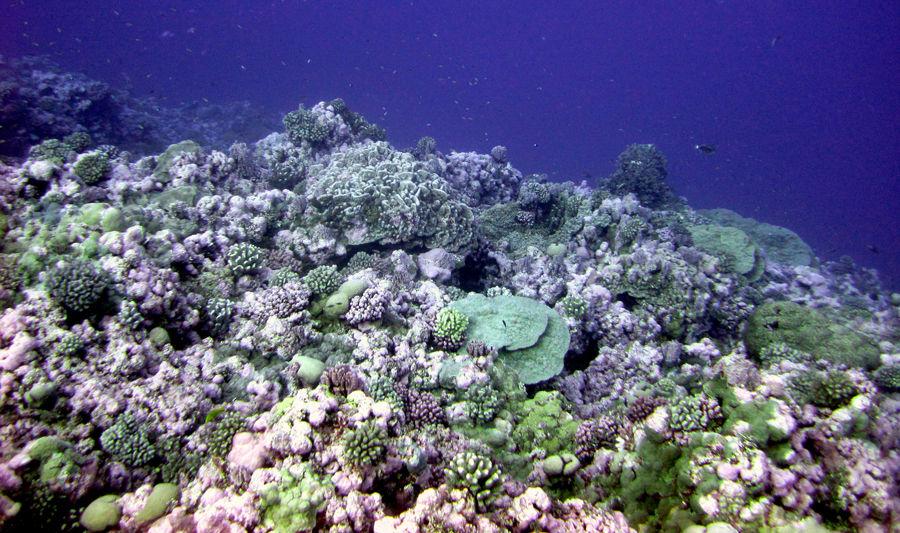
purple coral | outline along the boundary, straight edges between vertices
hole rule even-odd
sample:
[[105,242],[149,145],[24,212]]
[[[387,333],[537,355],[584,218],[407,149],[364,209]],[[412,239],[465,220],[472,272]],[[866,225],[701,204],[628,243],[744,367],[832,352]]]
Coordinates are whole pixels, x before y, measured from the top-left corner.
[[433,395],[426,392],[422,392],[415,389],[403,387],[397,387],[399,393],[403,401],[405,411],[409,425],[415,428],[419,428],[429,425],[438,424],[442,424],[446,422],[446,416],[444,411],[437,400]]
[[628,407],[626,411],[626,418],[633,423],[636,423],[644,420],[652,414],[655,409],[660,406],[664,405],[668,402],[662,397],[640,396],[633,401]]
[[367,322],[373,322],[379,320],[382,316],[390,302],[390,294],[386,290],[376,287],[370,287],[361,294],[353,298],[350,302],[349,310],[344,315],[344,319],[350,324],[355,326]]
[[303,284],[296,282],[292,282],[282,286],[273,286],[252,295],[249,299],[246,310],[249,316],[264,323],[269,317],[289,318],[302,312],[309,303],[310,291]]
[[321,382],[334,394],[345,397],[357,390],[364,390],[365,384],[363,380],[352,366],[348,365],[340,365],[326,369],[321,378]]
[[598,450],[602,448],[610,448],[614,447],[618,436],[618,432],[620,428],[619,424],[610,416],[602,416],[602,417],[582,422],[575,434],[576,455],[582,460],[588,459]]

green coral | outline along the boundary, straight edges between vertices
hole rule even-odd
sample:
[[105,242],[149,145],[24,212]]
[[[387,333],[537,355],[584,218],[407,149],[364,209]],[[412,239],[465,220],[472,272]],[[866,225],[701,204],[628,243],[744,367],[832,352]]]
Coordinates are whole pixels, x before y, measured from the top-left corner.
[[729,226],[741,229],[764,251],[768,259],[777,263],[795,266],[809,266],[815,264],[815,256],[810,246],[803,241],[797,234],[792,231],[782,227],[760,222],[753,219],[743,217],[732,211],[725,209],[714,209],[712,210],[699,210],[699,214],[723,226]]
[[367,138],[377,141],[382,141],[386,139],[386,131],[381,127],[375,124],[370,123],[359,113],[351,111],[344,101],[339,98],[331,101],[328,104],[350,127],[353,132]]
[[713,398],[709,397],[704,394],[700,394],[681,398],[669,404],[669,427],[674,431],[684,433],[706,430],[719,422],[722,414],[717,401]]
[[455,349],[462,345],[465,339],[466,330],[469,323],[469,319],[467,315],[457,309],[450,307],[445,307],[438,312],[436,316],[434,328],[432,333],[438,345],[450,349]]
[[582,317],[587,311],[587,303],[581,298],[572,295],[568,295],[561,300],[560,303],[566,316],[571,318],[578,319]]
[[225,298],[211,298],[207,300],[205,308],[205,314],[208,325],[213,335],[220,335],[227,331],[230,325],[234,304],[229,300]]
[[44,436],[38,438],[31,442],[27,454],[30,459],[41,462],[47,459],[54,454],[70,447],[69,443],[55,436]]
[[404,410],[404,403],[402,398],[396,390],[394,386],[394,382],[390,377],[381,375],[375,375],[367,381],[367,393],[374,401],[384,401],[391,405],[393,411],[398,412]]
[[302,279],[300,275],[288,268],[282,268],[275,271],[270,278],[269,282],[271,286],[283,286],[292,283],[299,283]]
[[[822,483],[826,490],[825,496],[820,499],[830,511],[834,512],[836,516],[828,518],[835,518],[841,521],[841,515],[845,516],[849,509],[850,505],[854,501],[854,496],[850,488],[850,471],[846,468],[838,468],[827,472]],[[846,526],[850,524],[843,524]]]
[[817,311],[793,302],[780,301],[766,303],[756,309],[750,318],[745,339],[749,352],[758,357],[765,348],[775,343],[782,343],[793,349],[812,354],[816,357],[841,364],[872,369],[878,366],[880,359],[880,350],[875,343],[848,328],[833,322]]
[[160,478],[165,482],[178,483],[183,476],[187,479],[194,478],[202,464],[203,458],[200,453],[187,450],[178,437],[169,437],[157,441],[156,446],[159,455],[162,459],[159,469]]
[[789,361],[797,363],[809,362],[813,359],[810,355],[795,349],[782,342],[775,342],[762,348],[759,352],[758,357],[763,366],[770,366],[785,361]]
[[516,371],[524,384],[532,384],[552,378],[562,371],[565,357],[570,341],[570,334],[564,319],[555,311],[538,301],[518,296],[502,295],[489,298],[479,294],[472,294],[450,304],[450,308],[460,311],[470,318],[465,338],[469,341],[478,340],[499,350],[498,359]]
[[140,312],[136,303],[132,300],[123,300],[120,304],[120,310],[117,316],[118,321],[127,329],[131,331],[139,331],[143,325],[144,319]]
[[207,418],[207,422],[198,431],[198,439],[204,446],[208,455],[215,457],[224,457],[231,449],[234,435],[246,429],[246,421],[244,417],[233,411],[223,409],[216,411],[211,411]]
[[59,336],[53,348],[53,351],[56,356],[65,358],[68,357],[73,357],[80,354],[84,348],[84,344],[81,338],[73,333],[66,331]]
[[261,268],[263,264],[263,250],[257,246],[250,243],[239,243],[231,246],[226,253],[226,258],[228,266],[232,273],[238,277],[251,273]]
[[616,231],[616,236],[619,242],[623,244],[628,244],[636,242],[638,238],[647,228],[647,223],[639,217],[635,216],[630,216],[618,225]]
[[490,384],[479,383],[469,387],[465,392],[465,398],[464,411],[467,417],[476,424],[490,422],[495,418],[501,406],[501,400],[497,392]]
[[537,181],[529,180],[522,184],[518,193],[518,203],[524,209],[535,209],[540,208],[550,203],[553,195],[550,187],[547,183],[542,183]]
[[307,192],[311,204],[316,210],[316,221],[340,231],[349,244],[356,245],[371,243],[389,244],[406,243],[412,244],[421,243],[430,248],[442,247],[454,250],[467,245],[473,238],[473,213],[456,195],[444,179],[409,153],[397,151],[383,141],[354,145],[333,154],[327,166],[318,167],[310,172],[317,177],[309,186]]
[[372,423],[365,423],[345,434],[342,440],[344,448],[344,457],[348,463],[357,466],[370,466],[379,462],[385,453],[385,442],[387,435],[383,429]]
[[824,407],[835,409],[847,404],[859,391],[857,387],[846,372],[840,371],[829,371],[822,378],[818,386],[814,388],[811,399],[814,404]]
[[377,258],[378,257],[364,251],[360,251],[353,255],[344,267],[343,272],[344,275],[351,275],[366,269],[374,267]]
[[88,148],[92,144],[92,140],[89,134],[85,132],[73,132],[63,138],[62,142],[75,152],[82,152]]
[[339,273],[336,265],[322,265],[313,269],[303,277],[303,281],[313,294],[319,296],[326,296],[332,294],[338,289],[342,282],[342,277]]
[[630,193],[635,195],[643,206],[653,208],[677,206],[680,202],[666,182],[667,172],[667,162],[661,151],[651,144],[631,144],[618,157],[616,171],[602,186],[615,196],[623,196]]
[[782,401],[775,399],[769,399],[742,403],[729,412],[725,423],[721,432],[728,434],[735,433],[739,427],[743,430],[739,433],[757,446],[764,447],[783,441],[789,437],[791,427],[786,421],[786,414],[789,410]]
[[72,146],[57,139],[47,139],[38,145],[32,146],[29,152],[29,157],[34,160],[43,160],[48,161],[57,165],[62,165],[68,157],[68,155],[74,151]]
[[109,287],[109,280],[102,271],[97,270],[91,262],[84,260],[74,260],[56,268],[47,275],[46,284],[51,297],[67,311],[74,314],[83,314],[95,306]]
[[316,474],[308,463],[292,464],[278,471],[281,480],[265,487],[261,494],[260,506],[263,512],[263,526],[276,533],[294,533],[300,531],[312,530],[316,524],[316,515],[323,507],[333,492],[331,484],[324,478]]
[[41,462],[39,477],[41,483],[57,483],[62,484],[69,480],[74,479],[78,474],[80,470],[75,457],[69,448],[52,454]]
[[846,372],[834,370],[824,373],[812,370],[802,372],[790,380],[790,393],[799,404],[811,403],[820,407],[831,409],[836,409],[845,405],[855,396],[859,393],[859,389]]
[[549,454],[553,454],[571,450],[579,423],[572,415],[565,410],[562,396],[556,391],[540,391],[531,399],[519,403],[515,408],[518,419],[512,434],[512,438],[520,451],[527,454],[536,449],[544,450]]
[[308,169],[301,149],[292,145],[283,144],[274,146],[271,150],[264,155],[270,170],[268,181],[270,186],[277,189],[291,189],[306,177]]
[[79,156],[73,168],[73,172],[77,176],[87,185],[92,185],[100,182],[106,175],[110,169],[109,159],[106,153],[99,151],[93,151]]
[[318,122],[314,115],[301,107],[297,110],[287,113],[283,119],[286,134],[292,143],[299,145],[304,141],[313,144],[320,144],[326,140],[330,132],[328,127]]
[[709,225],[695,225],[688,228],[694,242],[694,246],[710,254],[722,258],[726,269],[744,276],[752,281],[758,279],[762,274],[765,268],[765,263],[762,255],[755,244],[748,235],[738,228],[711,224]]
[[502,473],[498,466],[493,463],[490,458],[471,451],[466,451],[453,457],[448,465],[446,473],[448,484],[452,487],[465,489],[474,500],[476,504],[476,509],[484,511],[499,494],[503,480]]
[[[721,521],[733,524],[743,524],[747,522],[741,515],[742,511],[760,503],[759,498],[764,488],[765,454],[737,437],[720,435],[715,433],[695,433],[689,442],[681,444],[649,438],[643,439],[634,451],[620,450],[611,457],[606,473],[595,480],[607,495],[609,501],[616,501],[632,526],[650,531],[681,531],[692,524],[708,524]],[[733,480],[719,474],[718,465],[728,465],[748,474],[748,479],[740,478]]]
[[889,392],[897,392],[900,388],[900,364],[889,364],[881,367],[875,372],[873,380],[882,390]]
[[143,426],[139,424],[131,414],[127,412],[118,416],[114,424],[108,428],[101,434],[100,441],[101,447],[116,460],[132,467],[140,467],[146,465],[157,455],[147,432]]
[[534,214],[521,211],[519,203],[513,202],[495,205],[479,213],[478,230],[487,240],[499,246],[502,242],[511,257],[518,258],[527,254],[532,247],[541,250],[549,250],[551,246],[569,242],[580,231],[591,214],[590,200],[584,196],[563,190],[552,196],[550,203],[542,208],[540,215],[535,217],[533,224],[523,224],[520,219],[523,213]]
[[190,140],[186,140],[169,146],[165,151],[156,158],[156,165],[153,172],[154,178],[159,181],[164,182],[170,181],[172,177],[169,171],[177,159],[182,156],[198,156],[202,151],[200,145],[195,142]]
[[101,532],[117,525],[121,517],[121,510],[117,502],[118,496],[114,494],[109,494],[100,497],[92,501],[81,513],[79,522],[87,531],[94,532]]
[[[73,254],[80,259],[96,258],[106,252],[99,239],[104,233],[121,230],[127,225],[121,210],[104,203],[89,203],[80,206],[70,205],[62,208],[54,204],[48,206],[45,214],[25,221],[18,239],[7,243],[9,251],[21,252],[17,259],[18,272],[27,283],[31,283],[38,273],[61,260],[70,260]],[[40,249],[44,252],[37,256],[32,250]]]

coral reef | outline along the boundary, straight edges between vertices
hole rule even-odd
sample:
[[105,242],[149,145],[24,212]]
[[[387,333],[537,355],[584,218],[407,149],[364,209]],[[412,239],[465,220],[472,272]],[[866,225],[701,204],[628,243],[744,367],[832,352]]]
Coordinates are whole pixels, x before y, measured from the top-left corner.
[[[40,109],[60,115],[60,130],[43,131],[20,109],[12,140],[16,157],[0,164],[0,528],[12,530],[167,531],[706,531],[887,530],[900,519],[898,298],[883,292],[874,273],[845,260],[820,264],[794,233],[722,212],[695,212],[667,186],[665,159],[653,145],[632,145],[620,157],[614,174],[597,189],[520,174],[511,164],[515,154],[497,146],[488,154],[439,151],[437,140],[423,137],[409,153],[391,146],[383,130],[336,100],[296,109],[283,118],[284,131],[226,149],[198,134],[153,146],[157,155],[136,156],[118,124],[91,122],[56,101],[73,87],[60,87]],[[125,105],[123,97],[74,77],[85,101]],[[13,76],[23,106],[35,102],[38,80]]]

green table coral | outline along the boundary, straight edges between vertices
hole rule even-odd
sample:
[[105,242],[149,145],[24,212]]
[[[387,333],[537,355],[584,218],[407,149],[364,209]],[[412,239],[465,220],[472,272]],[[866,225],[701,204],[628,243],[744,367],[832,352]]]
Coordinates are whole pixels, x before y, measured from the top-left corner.
[[555,311],[538,301],[523,297],[508,295],[501,295],[490,298],[479,294],[472,294],[450,304],[450,308],[460,311],[467,316],[469,321],[466,337],[469,341],[478,340],[499,350],[499,359],[517,372],[523,383],[532,384],[552,378],[562,371],[565,357],[570,341],[570,334],[564,319]]
[[764,271],[765,262],[757,247],[748,235],[743,231],[737,228],[717,225],[695,225],[688,228],[691,234],[695,247],[724,260],[726,268],[751,280],[758,279]]
[[812,249],[794,232],[783,227],[757,221],[751,218],[747,218],[727,209],[698,210],[699,214],[712,220],[717,224],[737,228],[746,233],[758,246],[764,250],[769,260],[783,264],[795,266],[806,266],[813,265],[816,260]]

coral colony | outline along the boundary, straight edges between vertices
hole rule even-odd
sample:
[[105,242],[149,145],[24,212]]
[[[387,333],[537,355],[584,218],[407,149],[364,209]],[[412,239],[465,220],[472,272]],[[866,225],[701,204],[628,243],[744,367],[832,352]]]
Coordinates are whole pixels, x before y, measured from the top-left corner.
[[[874,273],[845,260],[823,264],[795,233],[722,210],[694,211],[667,186],[666,159],[654,145],[632,144],[620,155],[613,174],[593,187],[520,174],[501,145],[489,153],[441,152],[428,136],[406,151],[389,144],[384,130],[335,99],[286,114],[282,130],[255,142],[215,148],[209,140],[183,140],[144,157],[126,133],[46,105],[33,122],[61,116],[71,129],[33,143],[13,131],[9,140],[32,147],[0,164],[0,301],[0,529],[11,531],[295,532],[666,531],[885,531],[899,520],[897,490],[900,432],[899,295],[883,292]],[[104,91],[89,85],[82,99]]]

